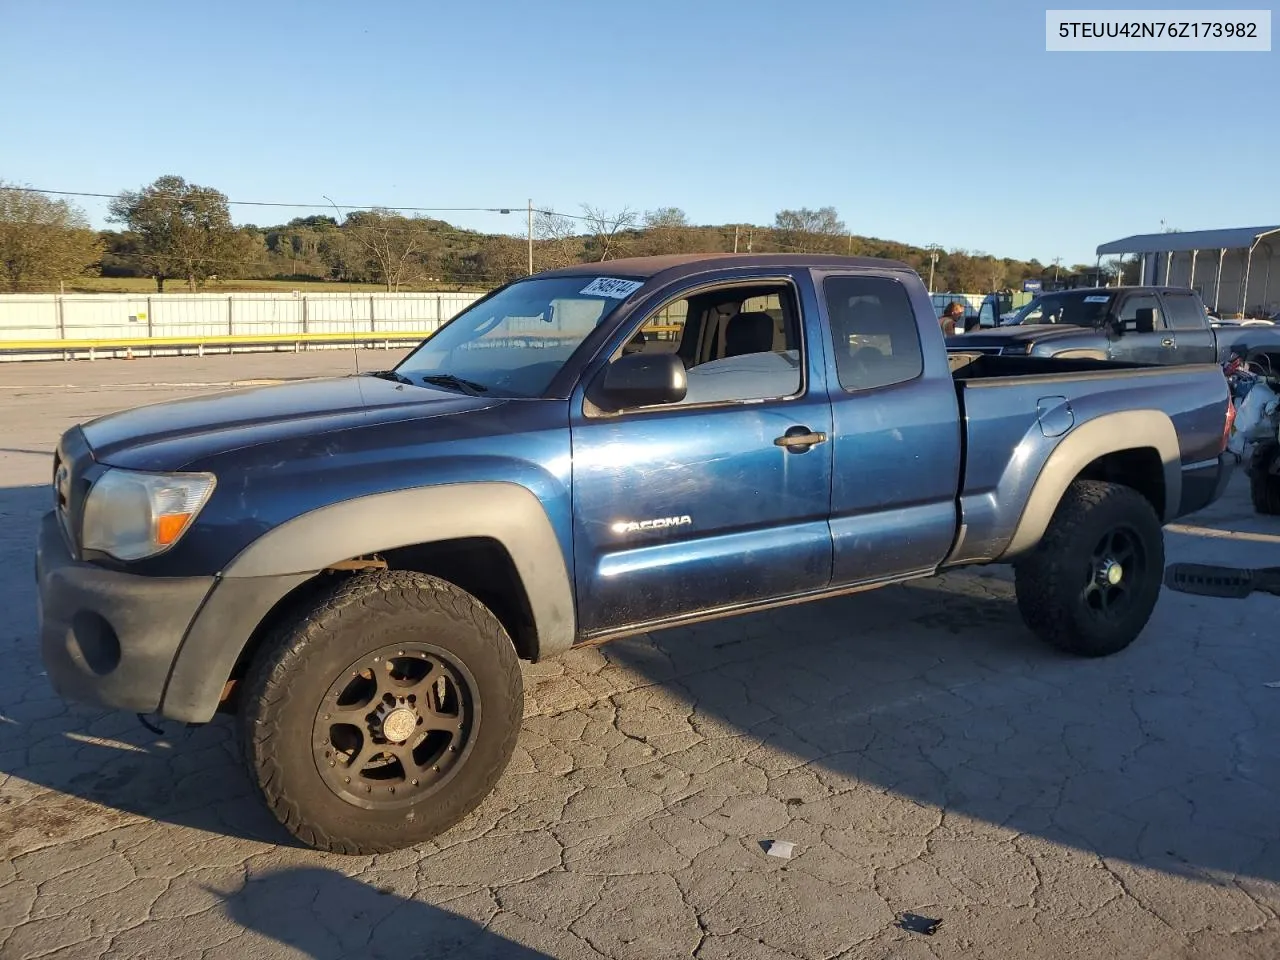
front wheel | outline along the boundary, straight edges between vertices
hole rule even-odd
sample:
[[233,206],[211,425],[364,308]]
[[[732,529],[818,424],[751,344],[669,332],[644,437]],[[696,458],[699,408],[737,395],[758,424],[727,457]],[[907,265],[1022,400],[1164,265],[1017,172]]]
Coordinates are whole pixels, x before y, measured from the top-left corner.
[[1145,627],[1157,601],[1163,581],[1164,549],[1161,522],[1149,501],[1132,487],[1097,481],[1076,481],[1068,488],[1037,548],[1015,564],[1015,588],[1019,610],[1026,625],[1044,641],[1075,655],[1095,657],[1116,653],[1130,645]]
[[514,646],[494,614],[463,590],[437,578],[405,571],[381,571],[352,577],[333,590],[304,616],[282,628],[260,651],[249,668],[240,719],[242,748],[253,778],[268,807],[288,830],[309,846],[334,853],[371,854],[392,851],[429,840],[465,816],[489,794],[510,761],[524,711],[522,678]]

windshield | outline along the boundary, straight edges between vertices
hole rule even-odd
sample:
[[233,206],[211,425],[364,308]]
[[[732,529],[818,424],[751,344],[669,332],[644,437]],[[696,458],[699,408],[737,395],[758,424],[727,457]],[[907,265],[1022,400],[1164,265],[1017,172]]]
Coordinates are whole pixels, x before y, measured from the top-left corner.
[[574,276],[522,280],[463,312],[430,337],[395,368],[395,372],[415,384],[429,384],[487,396],[532,397],[541,395],[586,336],[644,281],[636,280]]
[[1009,321],[1009,325],[1050,324],[1064,324],[1085,327],[1094,327],[1102,324],[1114,295],[1092,291],[1066,291],[1037,297],[1024,307]]

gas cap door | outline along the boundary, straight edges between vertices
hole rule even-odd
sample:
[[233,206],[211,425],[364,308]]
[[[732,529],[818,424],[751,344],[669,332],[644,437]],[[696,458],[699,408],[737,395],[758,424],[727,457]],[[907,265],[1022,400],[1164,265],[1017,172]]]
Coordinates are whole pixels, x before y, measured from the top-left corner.
[[1070,403],[1066,397],[1058,396],[1040,398],[1037,402],[1037,418],[1044,437],[1051,438],[1061,436],[1071,429],[1074,424],[1074,414]]

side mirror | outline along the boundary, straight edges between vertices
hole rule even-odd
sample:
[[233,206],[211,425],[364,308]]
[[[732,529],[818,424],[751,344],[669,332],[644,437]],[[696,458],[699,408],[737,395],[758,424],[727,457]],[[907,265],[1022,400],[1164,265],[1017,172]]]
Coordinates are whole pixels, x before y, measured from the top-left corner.
[[1108,316],[1104,322],[1104,326],[1108,331],[1111,337],[1118,339],[1122,337],[1125,333],[1124,322],[1118,317],[1113,314]]
[[1150,307],[1137,309],[1135,313],[1135,325],[1137,333],[1153,333],[1155,329],[1155,309]]
[[676,403],[684,399],[687,392],[687,373],[682,360],[675,353],[635,353],[623,355],[606,367],[600,386],[599,404],[608,409],[618,409]]

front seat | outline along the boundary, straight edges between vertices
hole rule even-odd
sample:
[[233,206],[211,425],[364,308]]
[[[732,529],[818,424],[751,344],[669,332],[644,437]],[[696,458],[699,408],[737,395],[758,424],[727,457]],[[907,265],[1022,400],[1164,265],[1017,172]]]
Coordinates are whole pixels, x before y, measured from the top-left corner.
[[725,358],[748,354],[773,352],[774,346],[775,322],[773,316],[763,312],[742,312],[731,317],[726,327],[725,336]]

